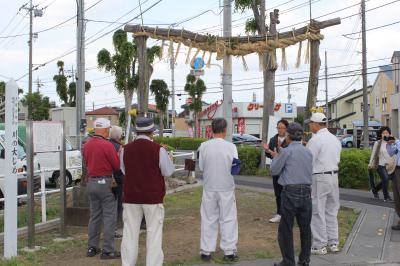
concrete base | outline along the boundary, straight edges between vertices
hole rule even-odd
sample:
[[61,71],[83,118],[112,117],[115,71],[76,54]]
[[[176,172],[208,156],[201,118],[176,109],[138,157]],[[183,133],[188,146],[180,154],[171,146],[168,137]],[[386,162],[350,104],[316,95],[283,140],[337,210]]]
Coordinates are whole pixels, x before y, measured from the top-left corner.
[[52,240],[55,242],[64,242],[73,240],[75,238],[69,237],[65,237],[67,238],[56,238]]
[[78,226],[82,226],[86,227],[88,225],[90,214],[89,208],[83,207],[71,207],[66,209],[66,223],[67,225]]
[[33,248],[26,247],[21,250],[28,253],[30,253],[35,252],[46,248],[40,246],[36,246]]

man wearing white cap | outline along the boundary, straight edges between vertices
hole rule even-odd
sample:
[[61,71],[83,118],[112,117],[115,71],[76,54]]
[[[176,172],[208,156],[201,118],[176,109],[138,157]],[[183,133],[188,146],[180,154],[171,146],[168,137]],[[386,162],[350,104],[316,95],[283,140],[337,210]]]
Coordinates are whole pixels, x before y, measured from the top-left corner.
[[310,125],[313,136],[306,146],[311,150],[313,157],[312,196],[313,212],[311,224],[311,228],[313,236],[312,254],[319,255],[324,255],[328,252],[339,252],[338,224],[337,215],[340,207],[339,196],[338,173],[338,165],[340,161],[341,145],[339,141],[334,135],[330,133],[326,127],[327,117],[322,113],[313,113],[310,119],[304,121]]
[[[101,258],[102,259],[113,259],[120,258],[120,253],[115,248],[115,243],[114,234],[116,226],[116,222],[117,202],[111,190],[112,184],[112,174],[120,169],[120,164],[117,152],[112,144],[108,140],[110,128],[110,121],[104,118],[97,118],[94,123],[94,136],[87,141],[83,147],[83,153],[88,175],[87,188],[90,204],[90,218],[88,228],[88,244],[87,257],[93,257],[102,251]],[[102,222],[104,231],[103,238],[104,238],[102,250],[99,247]]]

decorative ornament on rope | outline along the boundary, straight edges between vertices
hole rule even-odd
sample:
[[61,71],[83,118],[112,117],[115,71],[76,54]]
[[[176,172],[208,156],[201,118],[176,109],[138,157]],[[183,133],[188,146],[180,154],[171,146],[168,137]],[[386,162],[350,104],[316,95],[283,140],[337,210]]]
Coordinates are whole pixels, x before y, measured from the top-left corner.
[[309,27],[308,25],[306,34],[307,36],[307,43],[305,56],[304,61],[305,64],[309,64],[310,62],[310,38],[309,40],[310,36],[310,25]]
[[208,68],[212,67],[211,66],[212,52],[209,52],[209,56],[206,67]]
[[281,51],[282,55],[281,62],[281,68],[284,72],[285,71],[289,68],[288,67],[287,61],[285,48],[282,48]]

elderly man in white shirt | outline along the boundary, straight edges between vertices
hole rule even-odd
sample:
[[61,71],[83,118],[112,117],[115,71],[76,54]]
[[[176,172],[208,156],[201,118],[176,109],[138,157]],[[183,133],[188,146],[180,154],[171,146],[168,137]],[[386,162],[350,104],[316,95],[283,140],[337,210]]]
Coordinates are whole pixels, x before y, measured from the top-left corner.
[[337,216],[340,206],[339,195],[338,172],[338,165],[340,161],[341,145],[339,141],[334,135],[330,133],[326,127],[327,117],[322,113],[313,113],[310,119],[305,123],[309,123],[313,136],[308,143],[307,146],[311,151],[313,155],[312,197],[313,211],[311,226],[313,237],[313,244],[311,252],[316,255],[324,255],[328,252],[338,252],[339,239],[338,230],[338,223]]
[[202,261],[210,261],[212,252],[215,252],[218,233],[218,224],[220,227],[221,237],[220,246],[224,253],[224,260],[230,261],[234,261],[238,259],[237,254],[238,229],[237,212],[235,196],[235,186],[233,177],[231,174],[232,163],[234,158],[238,159],[238,153],[235,145],[225,140],[227,125],[226,119],[221,118],[215,118],[212,122],[213,139],[202,143],[199,149],[199,167],[203,174],[203,193],[201,207],[201,231],[200,252]]

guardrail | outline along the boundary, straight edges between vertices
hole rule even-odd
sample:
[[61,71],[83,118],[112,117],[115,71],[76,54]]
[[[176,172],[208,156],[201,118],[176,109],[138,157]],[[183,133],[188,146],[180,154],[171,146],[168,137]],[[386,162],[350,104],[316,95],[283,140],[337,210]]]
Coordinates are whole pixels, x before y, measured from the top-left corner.
[[[46,223],[47,219],[47,206],[46,195],[48,195],[60,192],[60,189],[54,189],[46,190],[46,178],[45,173],[59,171],[59,168],[49,168],[47,169],[35,170],[35,175],[40,174],[40,191],[33,194],[37,197],[40,196],[41,202],[41,221]],[[173,152],[173,158],[190,157],[191,159],[195,159],[195,152]],[[185,170],[184,165],[174,165],[177,167],[174,172]],[[18,175],[18,179],[22,179],[26,178],[26,172],[19,172]],[[22,195],[17,195],[17,199],[27,198],[27,193]],[[82,167],[68,167],[67,170],[79,169]],[[67,187],[66,190],[71,191],[74,187]],[[195,178],[195,174],[196,173],[192,172],[192,178]],[[4,202],[4,198],[0,198],[0,202]],[[0,175],[0,178],[4,178],[4,175]]]

